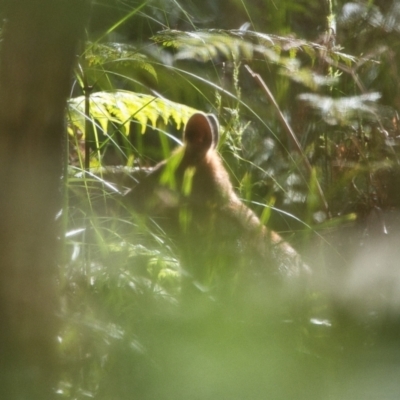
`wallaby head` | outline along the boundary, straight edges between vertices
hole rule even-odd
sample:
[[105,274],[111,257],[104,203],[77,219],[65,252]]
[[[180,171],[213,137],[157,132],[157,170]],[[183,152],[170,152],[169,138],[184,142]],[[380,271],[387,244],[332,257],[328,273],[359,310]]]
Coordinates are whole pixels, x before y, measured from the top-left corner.
[[206,157],[207,152],[216,147],[218,140],[218,128],[219,130],[218,122],[214,115],[207,115],[200,113],[195,113],[187,122],[184,132],[184,142],[186,146],[185,153],[188,158],[187,162],[195,165]]
[[192,208],[216,207],[227,203],[232,196],[236,197],[228,176],[216,151],[219,134],[218,120],[214,116],[196,112],[187,122],[183,136],[184,145],[176,150],[169,159],[158,164],[147,177],[140,182],[127,196],[131,205],[138,211],[154,216],[171,213],[176,211],[184,206]]

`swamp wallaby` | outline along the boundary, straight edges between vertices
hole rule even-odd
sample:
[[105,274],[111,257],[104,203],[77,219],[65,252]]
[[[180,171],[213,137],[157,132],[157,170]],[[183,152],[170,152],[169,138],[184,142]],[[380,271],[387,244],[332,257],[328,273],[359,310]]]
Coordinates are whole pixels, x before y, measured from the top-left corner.
[[145,178],[126,195],[126,199],[136,212],[152,217],[164,229],[167,234],[176,239],[185,276],[198,288],[223,285],[227,282],[246,280],[250,276],[257,279],[264,277],[270,281],[281,278],[294,278],[309,274],[309,268],[304,264],[296,251],[275,232],[267,229],[247,206],[243,204],[235,193],[228,175],[216,150],[218,139],[218,122],[215,116],[196,112],[188,121],[184,133],[184,145],[176,150],[170,158],[158,164],[149,175]]

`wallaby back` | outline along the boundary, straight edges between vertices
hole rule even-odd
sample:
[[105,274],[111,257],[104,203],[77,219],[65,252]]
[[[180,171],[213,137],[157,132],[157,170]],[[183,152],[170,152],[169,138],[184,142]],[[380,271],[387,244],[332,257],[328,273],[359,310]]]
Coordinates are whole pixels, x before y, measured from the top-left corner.
[[228,175],[216,150],[218,139],[218,122],[215,116],[196,112],[188,121],[184,133],[184,145],[176,150],[169,159],[158,164],[151,173],[126,195],[127,201],[136,211],[157,219],[167,233],[176,239],[183,267],[192,281],[197,285],[222,284],[238,274],[269,277],[298,276],[309,271],[295,250],[276,233],[265,228],[254,213],[241,202],[234,191]]

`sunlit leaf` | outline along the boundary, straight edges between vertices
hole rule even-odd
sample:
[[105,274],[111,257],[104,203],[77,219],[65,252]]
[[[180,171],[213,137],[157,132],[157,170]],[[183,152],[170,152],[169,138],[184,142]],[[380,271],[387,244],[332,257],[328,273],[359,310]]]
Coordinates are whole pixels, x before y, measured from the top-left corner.
[[[103,131],[107,132],[109,123],[113,122],[121,125],[125,134],[129,135],[130,123],[133,120],[138,121],[141,126],[141,132],[144,134],[149,123],[154,129],[160,120],[165,124],[173,120],[179,130],[186,123],[188,119],[196,110],[190,107],[161,98],[149,95],[119,90],[112,92],[99,92],[95,93],[90,96],[90,117],[92,122],[100,124]],[[69,110],[68,115],[70,124],[75,126],[84,133],[85,131],[85,96],[80,96],[69,101]]]

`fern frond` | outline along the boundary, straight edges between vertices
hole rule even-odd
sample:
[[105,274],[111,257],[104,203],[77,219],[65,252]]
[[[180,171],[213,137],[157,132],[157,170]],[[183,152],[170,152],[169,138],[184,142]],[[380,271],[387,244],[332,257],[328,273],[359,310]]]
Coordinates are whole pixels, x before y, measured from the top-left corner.
[[357,96],[347,97],[335,99],[330,97],[307,93],[299,96],[300,100],[304,101],[317,111],[326,122],[331,125],[349,125],[361,116],[366,119],[372,120],[376,120],[379,107],[376,103],[381,96],[380,94],[375,92]]
[[287,76],[294,81],[302,84],[312,90],[316,91],[319,87],[324,86],[332,86],[337,83],[338,79],[338,75],[332,76],[325,76],[314,72],[308,68],[300,68],[295,64],[292,66],[287,65],[287,68],[281,71],[282,74]]
[[[93,93],[90,97],[90,117],[93,123],[98,123],[104,132],[107,132],[109,123],[114,122],[121,126],[124,133],[129,136],[130,128],[130,122],[134,120],[138,121],[141,126],[141,132],[145,133],[149,121],[153,128],[157,127],[158,120],[162,120],[165,125],[169,122],[173,120],[179,130],[186,123],[188,119],[196,110],[190,107],[161,98],[156,97],[149,95],[119,90],[114,92],[101,92]],[[68,101],[69,110],[68,115],[70,124],[76,126],[83,134],[85,131],[85,97],[81,96]]]
[[177,50],[176,59],[187,59],[189,58],[201,61],[207,61],[214,60],[221,57],[230,60],[251,60],[257,55],[264,55],[268,60],[279,63],[284,52],[287,56],[294,59],[299,51],[308,55],[312,61],[319,57],[324,57],[328,56],[333,60],[342,60],[347,63],[353,63],[357,61],[355,57],[340,52],[340,47],[329,47],[302,39],[274,35],[251,31],[237,30],[202,30],[194,32],[186,32],[174,30],[165,30],[152,37],[152,40],[165,47],[170,47]]

